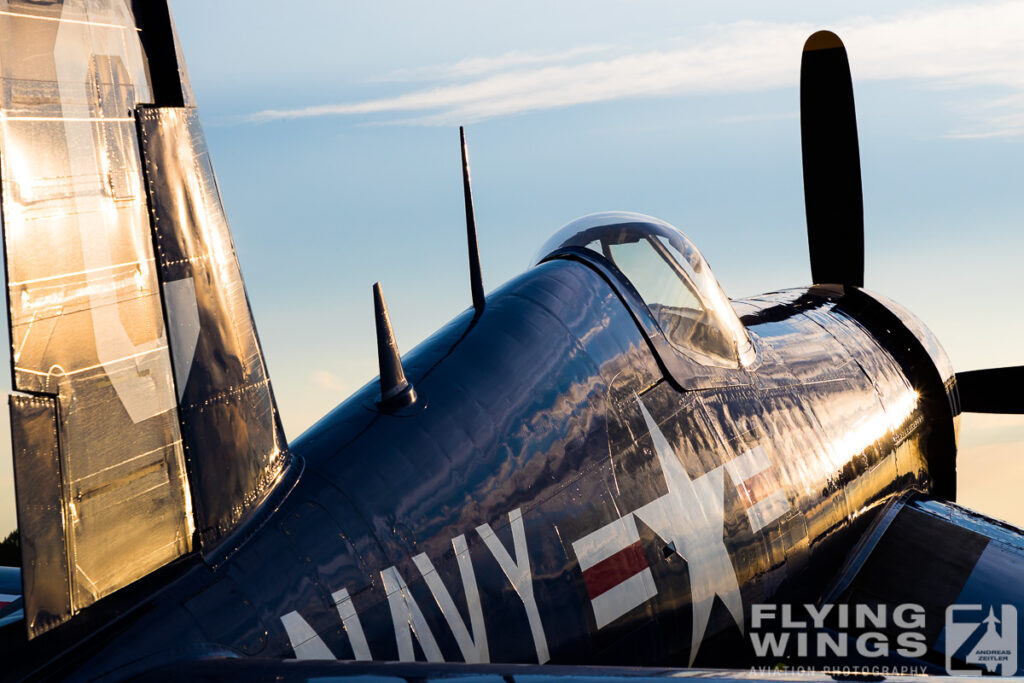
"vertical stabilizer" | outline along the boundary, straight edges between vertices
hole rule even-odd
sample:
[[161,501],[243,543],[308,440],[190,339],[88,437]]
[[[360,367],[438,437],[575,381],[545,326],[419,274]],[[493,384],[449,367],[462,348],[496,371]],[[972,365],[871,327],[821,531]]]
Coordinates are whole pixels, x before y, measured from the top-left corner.
[[11,413],[27,622],[30,638],[49,630],[92,603],[191,551],[209,552],[253,516],[285,468],[287,453],[272,393],[166,2],[119,0],[71,0],[43,3],[10,1],[0,15],[0,80],[2,211],[14,391]]

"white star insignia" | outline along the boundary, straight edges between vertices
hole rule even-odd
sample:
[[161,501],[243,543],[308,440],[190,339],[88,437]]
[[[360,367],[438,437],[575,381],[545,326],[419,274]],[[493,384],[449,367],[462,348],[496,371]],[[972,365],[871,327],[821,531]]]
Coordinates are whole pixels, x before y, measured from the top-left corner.
[[636,397],[653,441],[656,453],[667,482],[668,493],[636,510],[633,514],[674,547],[675,551],[687,561],[690,580],[693,621],[690,660],[692,666],[709,621],[715,596],[720,597],[742,632],[744,628],[744,612],[736,574],[723,540],[724,514],[724,491],[723,468],[719,466],[694,480],[690,478],[673,450],[641,400]]

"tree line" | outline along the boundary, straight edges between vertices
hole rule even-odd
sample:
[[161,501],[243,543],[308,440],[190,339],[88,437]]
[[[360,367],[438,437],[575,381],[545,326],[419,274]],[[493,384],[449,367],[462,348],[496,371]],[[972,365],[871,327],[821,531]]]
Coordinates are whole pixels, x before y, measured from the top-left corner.
[[0,543],[0,566],[7,566],[20,567],[20,555],[19,534],[17,528],[6,536]]

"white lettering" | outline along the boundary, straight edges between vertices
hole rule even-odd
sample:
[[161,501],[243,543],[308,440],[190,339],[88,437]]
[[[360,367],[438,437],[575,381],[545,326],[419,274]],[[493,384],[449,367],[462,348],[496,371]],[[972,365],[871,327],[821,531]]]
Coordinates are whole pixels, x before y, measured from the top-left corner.
[[873,627],[880,628],[884,628],[886,624],[886,608],[884,604],[877,605],[874,612],[870,605],[859,604],[855,606],[856,628],[866,628],[869,621]]
[[767,604],[753,604],[751,608],[752,629],[760,629],[764,620],[775,620],[775,605]]
[[805,632],[796,633],[797,647],[797,655],[800,657],[808,657],[808,634]]
[[756,656],[761,657],[765,657],[770,649],[772,656],[779,657],[783,656],[790,636],[790,633],[760,633],[750,632],[751,640]]
[[415,661],[415,653],[412,640],[412,635],[416,636],[428,661],[433,662],[444,662],[443,657],[423,614],[396,567],[391,566],[380,573],[391,611],[400,661]]
[[[899,604],[893,611],[893,621],[896,626],[906,629],[920,628],[924,628],[925,624],[925,609],[920,605],[912,603]],[[907,612],[911,613],[909,617],[905,616]]]
[[[316,632],[298,612],[292,611],[280,617],[293,649],[296,659],[336,660],[335,656]],[[370,661],[372,657],[359,619],[346,588],[331,594],[352,647],[355,660]]]
[[824,628],[824,623],[825,619],[832,609],[833,605],[831,604],[824,604],[820,611],[812,604],[806,604],[805,607],[810,616],[811,616],[814,627],[819,629]]
[[335,660],[336,658],[312,627],[295,610],[280,617],[282,623],[290,640],[296,659],[325,660]]
[[512,533],[515,559],[511,556],[488,524],[479,525],[476,530],[487,547],[516,591],[525,607],[535,647],[538,663],[542,664],[550,660],[547,643],[534,594],[525,533],[521,510],[517,508],[508,514]]
[[362,628],[360,620],[347,590],[343,588],[333,593],[332,597],[350,642],[355,660],[362,661],[372,661],[372,656]]
[[808,625],[806,621],[794,621],[792,615],[792,605],[784,604],[782,607],[782,626],[785,628],[804,628]]
[[835,634],[834,637],[826,632],[819,632],[817,635],[817,650],[816,655],[820,657],[825,656],[830,649],[832,655],[842,657],[846,657],[848,652],[848,640],[846,636],[842,634]]
[[[120,59],[130,74],[128,85],[145,91],[139,54],[131,47],[139,43],[122,39],[119,31],[91,31],[85,22],[61,21],[57,30],[54,51],[67,151],[66,174],[76,180],[76,191],[68,197],[69,207],[66,220],[77,224],[88,306],[97,359],[134,424],[175,409],[177,404],[170,371],[170,359],[162,320],[140,336],[143,325],[132,325],[137,337],[130,335],[125,323],[136,309],[138,317],[155,314],[159,322],[158,278],[147,258],[152,258],[150,248],[138,246],[149,241],[149,227],[144,205],[120,217],[106,172],[101,166],[110,153],[91,125],[87,91],[93,61],[81,59],[81,45],[92,45],[93,56]],[[112,244],[131,245],[137,250],[135,283],[138,291],[131,298],[131,309],[114,265],[125,258],[112,252]],[[142,193],[135,170],[130,168],[132,196]],[[75,14],[66,4],[61,13]]]
[[911,658],[918,658],[926,655],[928,651],[925,635],[919,632],[901,632],[897,637],[897,647],[896,652],[901,656]]
[[478,589],[464,534],[452,540],[465,593],[472,631],[471,635],[448,590],[426,554],[422,553],[412,558],[424,579],[454,635],[465,662],[470,663],[489,663],[488,644]]
[[[856,644],[856,652],[862,656],[871,658],[888,656],[889,650],[887,639],[883,633],[877,632],[866,632],[857,637]],[[870,647],[873,642],[874,647]]]

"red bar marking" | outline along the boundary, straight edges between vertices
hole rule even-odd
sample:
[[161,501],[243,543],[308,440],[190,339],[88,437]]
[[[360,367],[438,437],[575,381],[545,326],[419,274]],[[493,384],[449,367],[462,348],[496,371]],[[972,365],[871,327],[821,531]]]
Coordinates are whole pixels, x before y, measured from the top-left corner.
[[615,554],[605,559],[583,572],[583,576],[592,600],[647,568],[648,564],[640,542],[638,541]]
[[12,604],[10,602],[0,601],[0,609],[4,608],[5,607],[10,604]]
[[746,507],[750,507],[772,494],[780,487],[778,479],[773,469],[768,468],[747,479],[736,487],[738,492],[745,501]]

